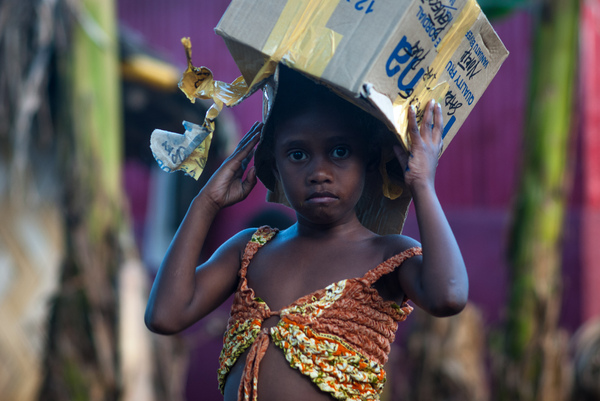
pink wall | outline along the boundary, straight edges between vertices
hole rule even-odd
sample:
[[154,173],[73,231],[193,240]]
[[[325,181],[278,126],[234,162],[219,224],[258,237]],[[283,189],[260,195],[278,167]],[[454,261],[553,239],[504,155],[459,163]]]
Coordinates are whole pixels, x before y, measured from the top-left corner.
[[[526,16],[520,15],[509,20],[494,22],[495,27],[511,54],[454,141],[442,160],[437,184],[447,206],[468,206],[505,207],[515,186],[516,166],[519,158],[520,132],[523,119],[528,64],[529,24]],[[167,2],[155,0],[128,0],[119,2],[119,17],[124,24],[142,33],[148,42],[169,60],[184,69],[187,62],[179,39],[187,35],[191,38],[193,46],[193,59],[196,64],[209,67],[218,80],[231,81],[240,75],[221,38],[216,35],[213,30],[227,6],[227,2],[206,2],[183,0]],[[231,110],[243,129],[249,128],[260,116],[260,96],[257,94]]]
[[600,73],[598,69],[600,62],[600,2],[599,0],[582,2],[581,17],[581,45],[582,53],[581,84],[581,92],[583,115],[581,126],[581,181],[582,207],[586,217],[582,222],[582,239],[580,246],[582,257],[581,291],[582,295],[582,311],[584,320],[600,316],[600,293],[598,289],[600,285],[600,248],[597,243],[600,236]]
[[[214,29],[229,3],[225,1],[206,1],[174,0],[169,2],[156,0],[127,0],[118,2],[119,18],[124,25],[142,34],[147,42],[169,61],[185,70],[187,63],[183,47],[180,42],[181,37],[190,37],[192,44],[192,58],[195,65],[208,67],[213,72],[215,79],[230,82],[241,75],[222,39],[214,33]],[[259,183],[244,203],[233,206],[221,214],[220,219],[224,224],[218,225],[214,231],[216,236],[225,239],[244,228],[249,216],[265,208],[266,189]],[[259,92],[236,107],[222,112],[233,115],[238,124],[241,136],[254,122],[261,119],[262,100]],[[198,115],[197,124],[203,121],[203,115]],[[286,208],[280,207],[285,213],[290,213]]]
[[[510,216],[511,201],[518,179],[522,129],[525,111],[530,52],[531,26],[528,16],[522,13],[492,23],[511,54],[440,161],[436,182],[438,193],[463,252],[468,267],[471,283],[470,300],[481,307],[488,325],[496,324],[503,318],[507,273],[508,269],[505,260],[505,242]],[[119,15],[123,24],[138,31],[171,62],[185,68],[185,56],[179,41],[182,36],[190,36],[193,44],[193,58],[196,64],[211,67],[216,79],[230,81],[240,75],[222,40],[213,31],[228,3],[219,1],[157,0],[128,0],[119,2]],[[573,331],[581,322],[583,308],[586,319],[599,313],[600,302],[591,286],[600,284],[600,277],[583,275],[580,271],[580,251],[589,263],[599,263],[598,246],[589,246],[582,250],[578,244],[581,233],[581,214],[577,212],[570,215],[565,232],[566,241],[564,274],[565,280],[564,325]],[[191,395],[198,387],[208,391],[202,399],[208,399],[214,388],[216,364],[207,364],[217,358],[220,340],[206,339],[204,335],[198,335],[206,342],[198,343],[191,363],[192,373],[187,389]],[[224,239],[241,229],[247,216],[264,207],[265,189],[259,184],[247,201],[232,208],[222,216],[217,235]],[[260,96],[256,95],[230,111],[238,122],[242,132],[260,117]],[[597,156],[600,136],[598,118],[599,92],[596,74],[595,90],[588,91],[594,106],[587,111],[587,125],[595,127],[595,135],[586,135],[586,146],[595,146]],[[600,227],[600,202],[595,191],[583,195],[591,199],[597,218],[595,225],[585,225],[590,233]],[[407,222],[405,234],[418,236],[415,219],[412,215]],[[599,158],[589,156],[584,159],[594,164],[578,168],[600,171]],[[582,278],[586,283],[585,301],[579,296]],[[598,67],[598,54],[597,50],[587,65]],[[222,319],[226,318],[227,309],[214,312]],[[580,192],[587,181],[579,179],[577,188]],[[574,208],[579,209],[579,197],[574,197]],[[595,307],[585,306],[588,302],[594,302]],[[200,379],[207,375],[207,385]]]

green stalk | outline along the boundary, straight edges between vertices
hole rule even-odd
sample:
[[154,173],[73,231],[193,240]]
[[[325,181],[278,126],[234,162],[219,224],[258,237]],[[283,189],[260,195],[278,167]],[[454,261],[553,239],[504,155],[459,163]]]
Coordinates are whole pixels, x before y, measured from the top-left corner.
[[534,39],[528,110],[524,137],[523,164],[519,189],[514,207],[514,220],[511,232],[509,254],[511,281],[507,322],[505,332],[503,371],[499,378],[502,400],[531,400],[548,401],[564,399],[566,392],[562,360],[565,356],[564,340],[558,327],[561,299],[561,244],[567,197],[567,166],[571,140],[573,92],[577,62],[578,0],[546,0],[541,2],[537,27]]
[[62,400],[117,400],[120,390],[118,343],[118,323],[117,274],[122,261],[123,251],[119,241],[125,226],[121,191],[122,127],[117,21],[114,0],[79,0],[68,4],[77,18],[70,34],[70,47],[67,52],[57,54],[58,79],[61,100],[57,102],[58,147],[63,161],[62,184],[65,188],[64,208],[66,212],[67,258],[64,263],[60,290],[53,304],[46,360],[46,378],[39,397],[45,401]]
[[107,225],[114,225],[121,217],[118,212],[120,206],[121,158],[122,129],[118,42],[114,1],[94,0],[81,0],[81,8],[86,16],[82,18],[73,33],[72,62],[72,74],[71,79],[73,98],[73,115],[75,130],[75,145],[88,160],[82,160],[86,170],[81,178],[89,184],[93,194],[89,219],[94,236],[97,240]]

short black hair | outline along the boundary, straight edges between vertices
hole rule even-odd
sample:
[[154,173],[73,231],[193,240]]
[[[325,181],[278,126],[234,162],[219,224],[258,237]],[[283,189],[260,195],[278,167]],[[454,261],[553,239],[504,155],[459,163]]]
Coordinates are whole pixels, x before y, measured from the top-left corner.
[[354,127],[358,130],[372,135],[388,130],[382,122],[357,106],[346,100],[322,83],[318,83],[298,72],[281,65],[279,71],[277,94],[267,122],[267,130],[293,117],[311,110],[324,110],[334,115],[343,116],[350,126]]

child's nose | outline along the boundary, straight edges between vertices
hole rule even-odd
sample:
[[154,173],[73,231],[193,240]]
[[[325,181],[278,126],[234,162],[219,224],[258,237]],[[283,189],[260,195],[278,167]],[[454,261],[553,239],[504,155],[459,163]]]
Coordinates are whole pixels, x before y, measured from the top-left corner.
[[332,182],[332,175],[331,166],[327,159],[323,157],[317,157],[313,159],[313,160],[310,172],[308,177],[307,177],[310,183],[315,183]]

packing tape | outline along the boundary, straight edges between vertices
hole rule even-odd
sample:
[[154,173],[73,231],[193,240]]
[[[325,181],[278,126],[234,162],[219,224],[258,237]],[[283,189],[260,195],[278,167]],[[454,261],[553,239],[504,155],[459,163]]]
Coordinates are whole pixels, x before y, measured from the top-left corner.
[[230,106],[235,105],[248,95],[249,88],[243,78],[239,77],[230,84],[214,80],[212,72],[207,67],[195,67],[192,62],[191,55],[191,42],[189,38],[182,38],[181,41],[185,49],[188,66],[181,79],[178,86],[185,94],[192,103],[195,103],[195,99],[212,99],[214,103],[207,112],[205,118],[204,126],[212,132],[214,129],[214,120],[222,109],[223,105]]
[[343,36],[332,30],[325,27],[340,0],[288,0],[262,50],[264,54],[269,55],[269,59],[257,73],[250,87],[257,85],[274,73],[278,63],[283,62],[290,66],[303,71],[315,77],[320,77],[332,58]]
[[[182,43],[185,48],[188,66],[179,84],[180,88],[193,103],[196,98],[205,99],[211,99],[215,102],[214,109],[207,112],[206,118],[212,122],[224,105],[230,107],[238,103],[255,90],[267,78],[274,74],[277,64],[282,61],[315,77],[320,77],[332,58],[338,45],[344,36],[325,27],[340,0],[288,0],[262,49],[263,53],[269,55],[269,59],[258,72],[251,84],[247,85],[241,76],[230,84],[214,80],[211,71],[205,67],[194,67],[191,58],[191,42],[189,38],[183,38]],[[207,126],[212,125],[205,122]]]

